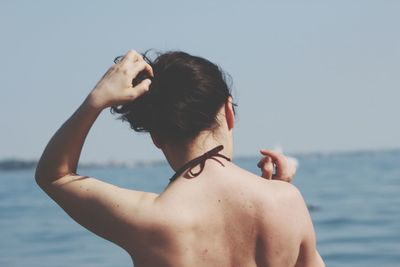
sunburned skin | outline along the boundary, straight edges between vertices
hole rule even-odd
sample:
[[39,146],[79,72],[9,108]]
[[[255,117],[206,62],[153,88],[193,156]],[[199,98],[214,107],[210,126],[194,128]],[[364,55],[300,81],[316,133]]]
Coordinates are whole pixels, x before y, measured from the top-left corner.
[[153,142],[164,154],[168,162],[174,170],[178,170],[188,162],[219,146],[223,148],[217,152],[224,156],[217,157],[210,153],[205,159],[184,170],[169,184],[166,176],[166,188],[161,194],[157,194],[122,188],[101,181],[95,178],[76,174],[79,158],[86,136],[102,110],[132,101],[148,91],[151,82],[148,78],[133,86],[131,81],[140,73],[145,72],[152,78],[153,70],[136,51],[129,51],[118,63],[110,68],[75,112],[54,135],[46,147],[38,164],[35,176],[37,183],[57,204],[77,222],[95,234],[116,244],[129,253],[136,267],[205,267],[220,266],[245,267],[316,267],[325,266],[316,249],[316,239],[310,215],[298,189],[290,183],[297,169],[283,154],[269,150],[261,150],[262,157],[258,165],[261,170],[261,176],[250,173],[229,161],[233,154],[233,140],[234,116],[231,98],[227,98],[215,117],[220,123],[211,131],[202,131],[189,142],[179,145],[161,141],[156,135],[151,135]]

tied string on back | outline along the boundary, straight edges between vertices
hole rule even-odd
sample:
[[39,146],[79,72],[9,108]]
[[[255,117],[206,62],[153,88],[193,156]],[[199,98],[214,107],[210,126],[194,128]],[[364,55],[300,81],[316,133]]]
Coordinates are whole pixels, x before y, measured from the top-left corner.
[[[170,179],[170,183],[171,183],[177,179],[185,170],[189,169],[189,174],[190,174],[192,178],[197,177],[203,170],[204,169],[206,160],[215,157],[220,157],[225,159],[229,161],[231,161],[231,159],[219,153],[224,148],[223,145],[220,145],[209,151],[198,157],[191,160],[182,166]],[[199,165],[200,167],[199,171],[195,172],[192,170]],[[223,165],[221,162],[220,163]]]

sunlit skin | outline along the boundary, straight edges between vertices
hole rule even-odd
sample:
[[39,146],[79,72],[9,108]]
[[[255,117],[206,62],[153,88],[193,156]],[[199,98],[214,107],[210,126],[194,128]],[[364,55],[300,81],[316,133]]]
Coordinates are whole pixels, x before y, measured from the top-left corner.
[[[132,81],[142,70],[153,76],[152,69],[136,51],[129,51],[122,60],[109,69],[75,112],[51,138],[38,164],[35,177],[41,188],[77,222],[94,233],[120,246],[130,254],[136,267],[172,266],[197,266],[276,267],[289,266],[298,267],[302,266],[313,267],[325,266],[316,249],[316,239],[309,213],[300,192],[290,183],[297,169],[282,154],[269,150],[261,150],[262,157],[258,165],[261,170],[261,177],[249,172],[222,158],[208,160],[202,173],[197,178],[187,179],[188,173],[183,174],[160,194],[144,192],[121,188],[90,177],[76,174],[80,154],[87,134],[102,110],[132,101],[149,90],[150,80],[146,79],[133,88]],[[160,136],[151,135],[154,143],[164,154],[174,171],[190,160],[219,145],[225,146],[221,153],[230,158],[233,154],[233,132],[235,121],[231,98],[218,111],[219,126],[211,132],[205,131],[189,142],[182,144],[171,144],[162,142]],[[277,169],[273,174],[274,164]]]

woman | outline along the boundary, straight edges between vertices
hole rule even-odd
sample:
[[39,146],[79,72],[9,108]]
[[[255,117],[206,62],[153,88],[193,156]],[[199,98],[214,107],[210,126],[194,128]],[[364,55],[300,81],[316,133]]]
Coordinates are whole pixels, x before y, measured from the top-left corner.
[[[130,254],[136,266],[325,266],[316,249],[315,234],[307,208],[299,191],[290,183],[295,171],[283,155],[269,150],[262,150],[263,157],[259,163],[263,173],[261,177],[243,170],[230,161],[233,149],[232,140],[235,113],[229,89],[219,68],[208,60],[181,52],[172,52],[160,55],[150,64],[134,51],[129,51],[123,58],[109,69],[77,110],[53,136],[42,155],[36,171],[36,180],[40,187],[76,221],[94,233],[120,246]],[[93,178],[76,174],[79,157],[87,134],[101,111],[109,107],[121,114],[121,118],[129,122],[134,130],[149,132],[155,145],[161,149],[172,168],[176,171],[165,190],[159,195],[120,188]],[[273,164],[277,166],[276,174],[272,174]]]

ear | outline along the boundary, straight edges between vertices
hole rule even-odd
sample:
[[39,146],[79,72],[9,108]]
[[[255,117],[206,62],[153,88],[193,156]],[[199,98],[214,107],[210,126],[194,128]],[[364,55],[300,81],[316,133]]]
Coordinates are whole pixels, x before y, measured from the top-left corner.
[[154,134],[150,133],[150,135],[154,145],[158,148],[161,149],[162,147],[161,143],[158,137]]
[[229,131],[230,130],[234,128],[235,120],[235,115],[234,113],[232,101],[233,101],[232,96],[228,97],[228,98],[225,103],[225,115]]

